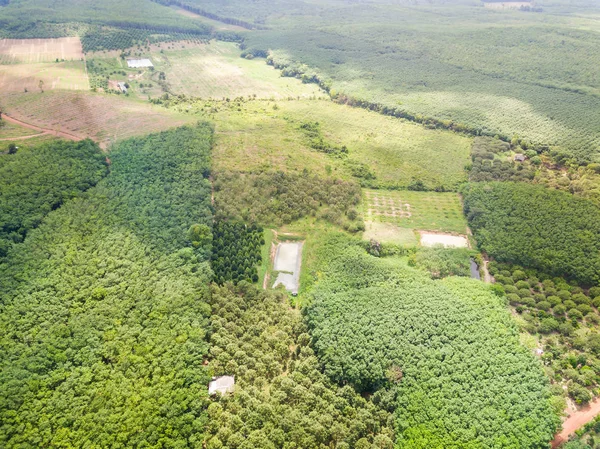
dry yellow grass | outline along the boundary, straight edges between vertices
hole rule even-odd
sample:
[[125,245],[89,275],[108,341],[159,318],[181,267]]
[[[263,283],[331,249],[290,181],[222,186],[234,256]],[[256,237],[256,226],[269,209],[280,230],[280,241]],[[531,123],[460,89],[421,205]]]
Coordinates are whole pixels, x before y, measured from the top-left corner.
[[90,89],[89,80],[85,70],[85,66],[83,61],[75,61],[71,62],[47,63],[18,64],[0,65],[0,92],[39,92],[42,90],[46,91],[58,89],[73,90],[86,90]]
[[72,60],[80,60],[84,57],[81,43],[79,37],[64,37],[66,38],[44,39],[6,39],[0,40],[0,64],[15,63],[28,63],[55,62],[56,59],[69,61]]

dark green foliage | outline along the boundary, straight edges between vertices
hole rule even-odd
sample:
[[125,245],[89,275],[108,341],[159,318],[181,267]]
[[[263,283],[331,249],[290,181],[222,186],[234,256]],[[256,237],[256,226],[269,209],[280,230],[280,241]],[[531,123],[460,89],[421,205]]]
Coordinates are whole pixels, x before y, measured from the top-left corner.
[[279,172],[268,172],[256,174],[248,174],[236,172],[224,172],[218,174],[214,183],[217,218],[232,219],[264,225],[279,225],[291,222],[300,218],[317,214],[324,219],[354,231],[365,228],[359,216],[352,221],[345,215],[360,202],[360,188],[356,183],[327,178],[322,178],[308,173],[298,174]]
[[212,294],[212,309],[211,360],[209,365],[216,374],[235,375],[236,391],[234,395],[217,398],[208,410],[210,417],[207,430],[207,447],[239,447],[251,449],[289,448],[316,449],[327,447],[393,449],[390,415],[359,395],[349,386],[341,387],[331,382],[323,373],[310,345],[311,339],[302,324],[301,316],[289,308],[285,294],[261,291],[245,282],[236,287],[228,284],[223,287],[214,287]]
[[442,278],[449,276],[470,276],[470,260],[477,253],[467,248],[446,248],[441,245],[434,247],[420,247],[409,259],[409,265],[423,269],[430,273],[431,277],[435,279]]
[[[540,366],[519,342],[519,335],[503,301],[480,282],[457,278],[435,281],[395,260],[371,257],[344,236],[331,236],[319,252],[321,279],[314,288],[312,303],[306,311],[307,321],[315,342],[315,348],[328,376],[339,382],[347,382],[363,390],[386,386],[396,392],[397,448],[495,448],[503,446],[525,448],[546,448],[559,422],[550,407],[547,383]],[[390,368],[404,375],[390,384]]]
[[58,141],[44,144],[34,148],[23,148],[18,151],[16,145],[12,144],[14,152],[9,145],[9,155],[0,155],[0,190],[0,257],[4,257],[11,245],[22,242],[28,232],[39,225],[43,218],[51,211],[60,207],[65,201],[77,197],[84,191],[95,185],[107,172],[106,164],[98,146],[89,140],[79,142]]
[[204,125],[194,128],[186,128],[122,142],[113,149],[111,173],[89,191],[48,215],[40,227],[32,231],[22,245],[15,246],[0,269],[0,442],[3,448],[42,447],[197,447],[202,443],[205,419],[207,373],[203,365],[208,349],[205,337],[210,311],[208,286],[212,273],[204,255],[210,253],[210,247],[194,249],[188,239],[188,230],[193,223],[210,223],[210,186],[201,173],[209,166],[211,129]]
[[469,181],[531,181],[535,176],[535,171],[531,169],[528,163],[515,162],[511,157],[509,152],[511,148],[509,144],[498,139],[489,137],[478,137],[474,139],[471,153],[472,165],[469,171]]
[[218,220],[213,226],[213,251],[211,264],[215,275],[215,281],[221,284],[228,281],[238,282],[244,280],[251,282],[258,282],[257,266],[262,260],[261,251],[264,241],[264,232],[261,227],[254,225],[249,225],[239,222]]
[[576,197],[566,192],[549,190],[542,187],[527,184],[499,183],[470,184],[463,189],[464,209],[475,236],[481,249],[497,260],[539,269],[548,274],[568,277],[584,284],[596,284],[600,282],[600,208],[590,201]]

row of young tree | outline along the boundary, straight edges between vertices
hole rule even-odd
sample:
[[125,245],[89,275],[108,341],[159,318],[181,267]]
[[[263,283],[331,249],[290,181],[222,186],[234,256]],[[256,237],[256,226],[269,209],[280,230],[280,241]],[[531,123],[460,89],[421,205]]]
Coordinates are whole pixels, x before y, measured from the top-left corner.
[[0,265],[0,354],[0,446],[5,448],[28,447],[201,447],[206,419],[208,371],[203,363],[208,353],[207,334],[211,309],[208,303],[212,273],[209,266],[210,234],[205,232],[211,222],[210,185],[205,175],[210,165],[211,127],[202,125],[120,142],[111,152],[111,173],[92,188],[47,215],[39,228],[30,231],[24,242],[10,249],[4,264]]
[[481,250],[500,262],[508,262],[539,270],[554,276],[563,276],[587,285],[598,285],[600,281],[600,208],[589,200],[576,197],[569,193],[547,189],[541,186],[522,183],[473,183],[466,186],[463,190],[465,213]]
[[217,283],[222,284],[227,281],[238,282],[244,280],[251,282],[258,282],[257,266],[262,260],[261,250],[265,242],[263,228],[254,224],[249,225],[236,221],[228,221],[218,220],[214,223],[213,230],[212,259],[211,264]]
[[431,448],[546,448],[560,421],[551,406],[550,388],[541,367],[528,350],[521,346],[518,331],[505,307],[504,300],[490,291],[488,286],[469,279],[451,278],[435,282],[425,274],[410,268],[400,259],[381,259],[366,254],[359,244],[340,234],[329,236],[314,257],[319,263],[311,269],[320,273],[319,280],[312,290],[310,304],[305,311],[315,348],[327,375],[336,382],[352,384],[361,392],[376,392],[379,405],[394,411],[396,418],[396,448],[426,447]]
[[107,174],[107,165],[99,147],[89,139],[79,142],[54,141],[33,147],[24,145],[20,148],[15,144],[9,144],[7,154],[0,154],[0,258],[4,257],[13,245],[22,242],[28,232],[37,227],[48,213],[58,208],[66,201],[76,197],[99,182]]

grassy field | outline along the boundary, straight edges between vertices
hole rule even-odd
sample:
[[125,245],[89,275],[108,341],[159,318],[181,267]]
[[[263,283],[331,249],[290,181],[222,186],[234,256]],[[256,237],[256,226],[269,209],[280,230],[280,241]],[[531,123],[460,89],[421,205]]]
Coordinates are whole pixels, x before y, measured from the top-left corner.
[[0,40],[0,64],[25,63],[56,62],[57,59],[69,61],[74,60],[81,60],[83,56],[82,46],[79,37],[64,37],[66,38],[46,39],[6,39]]
[[175,93],[201,97],[221,99],[226,97],[251,96],[255,95],[259,98],[268,98],[307,97],[322,94],[315,85],[303,84],[297,80],[288,78],[282,78],[277,70],[267,65],[261,60],[254,61],[241,58],[239,49],[236,44],[212,41],[207,45],[201,44],[182,49],[165,50],[151,55],[157,71],[164,72],[171,91]]
[[11,115],[20,120],[42,127],[65,132],[81,137],[90,137],[105,146],[112,142],[134,136],[143,135],[195,122],[193,117],[180,114],[121,96],[100,94],[89,91],[84,92],[66,91],[51,91],[43,93],[9,93],[0,95],[0,102]]
[[4,121],[4,125],[0,127],[0,140],[15,138],[39,134],[42,132],[34,130],[15,124]]
[[455,193],[422,192],[410,191],[386,191],[365,189],[364,194],[363,207],[364,219],[368,222],[376,222],[391,223],[403,228],[464,234],[466,233],[467,224],[462,212],[462,207],[459,195]]
[[306,168],[314,173],[345,178],[351,177],[351,173],[344,159],[313,150],[300,126],[305,122],[319,122],[324,138],[334,146],[347,146],[349,159],[368,165],[375,175],[377,184],[386,187],[405,187],[418,179],[431,188],[442,185],[450,189],[466,179],[464,167],[469,161],[471,139],[451,132],[427,129],[419,125],[356,108],[352,108],[324,100],[286,101],[200,102],[185,102],[172,107],[177,110],[196,114],[215,123],[216,143],[213,153],[214,166],[216,170],[260,171],[266,169],[289,171],[300,171]]
[[2,93],[7,92],[35,92],[48,91],[60,89],[67,90],[88,90],[90,86],[84,63],[83,61],[74,61],[70,62],[18,64],[0,65],[0,90]]

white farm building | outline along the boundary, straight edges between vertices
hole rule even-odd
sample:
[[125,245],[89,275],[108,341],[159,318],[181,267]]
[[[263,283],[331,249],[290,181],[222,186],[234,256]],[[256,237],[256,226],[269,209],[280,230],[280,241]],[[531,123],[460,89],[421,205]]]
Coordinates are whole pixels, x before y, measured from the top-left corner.
[[142,68],[153,67],[153,65],[150,59],[128,59],[127,62],[129,68]]

